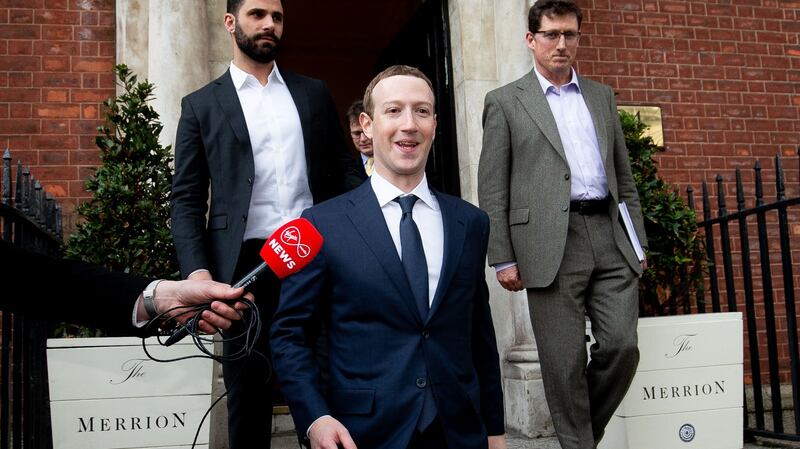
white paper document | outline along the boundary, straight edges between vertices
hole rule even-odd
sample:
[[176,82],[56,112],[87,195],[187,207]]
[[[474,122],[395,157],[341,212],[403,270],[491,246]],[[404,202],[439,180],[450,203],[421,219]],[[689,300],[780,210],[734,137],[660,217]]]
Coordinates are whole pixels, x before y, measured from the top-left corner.
[[621,216],[628,236],[638,260],[641,262],[645,260],[645,256],[644,251],[640,243],[632,222],[632,220],[625,202],[620,202],[618,206],[619,210]]

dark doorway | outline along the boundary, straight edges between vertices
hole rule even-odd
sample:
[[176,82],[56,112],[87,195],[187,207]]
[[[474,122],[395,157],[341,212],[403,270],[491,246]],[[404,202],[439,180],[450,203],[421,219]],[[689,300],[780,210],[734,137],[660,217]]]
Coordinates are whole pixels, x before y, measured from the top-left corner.
[[362,97],[365,87],[378,72],[393,64],[405,64],[419,67],[433,82],[437,105],[437,134],[426,169],[429,181],[437,189],[460,197],[460,186],[454,121],[455,113],[453,94],[447,0],[359,0],[313,1],[287,0],[284,6],[286,18],[282,52],[278,60],[279,65],[300,73],[325,80],[329,85],[344,125],[344,113],[351,102]]

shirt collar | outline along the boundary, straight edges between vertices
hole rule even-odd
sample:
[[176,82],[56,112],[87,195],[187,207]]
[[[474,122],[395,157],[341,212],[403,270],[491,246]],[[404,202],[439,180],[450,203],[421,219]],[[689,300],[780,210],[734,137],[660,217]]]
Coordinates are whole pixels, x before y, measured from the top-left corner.
[[[407,194],[384,178],[377,172],[377,171],[373,171],[370,181],[381,208],[392,201],[399,196],[405,196]],[[426,175],[425,174],[419,184],[409,193],[417,196],[418,198],[432,209],[438,210],[438,203],[433,200],[433,195],[428,186]]]
[[534,65],[534,72],[545,96],[551,89],[556,93],[570,85],[574,85],[577,92],[580,92],[581,90],[578,78],[574,68],[571,68],[571,80],[566,84],[560,87],[554,85],[541,74]]
[[[238,67],[231,60],[230,67],[230,72],[233,83],[237,91],[241,89],[249,79],[260,87],[263,87],[253,75],[244,71]],[[286,84],[279,70],[276,62],[273,62],[273,68],[268,77],[267,86],[271,82],[275,81],[281,84]]]

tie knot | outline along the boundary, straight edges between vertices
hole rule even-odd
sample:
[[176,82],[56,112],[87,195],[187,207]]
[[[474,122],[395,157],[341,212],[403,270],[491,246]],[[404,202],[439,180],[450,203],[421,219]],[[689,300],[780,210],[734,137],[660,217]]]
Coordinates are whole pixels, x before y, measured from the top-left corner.
[[405,196],[399,196],[393,200],[400,204],[401,208],[403,214],[411,213],[414,205],[418,198],[418,197],[412,194]]

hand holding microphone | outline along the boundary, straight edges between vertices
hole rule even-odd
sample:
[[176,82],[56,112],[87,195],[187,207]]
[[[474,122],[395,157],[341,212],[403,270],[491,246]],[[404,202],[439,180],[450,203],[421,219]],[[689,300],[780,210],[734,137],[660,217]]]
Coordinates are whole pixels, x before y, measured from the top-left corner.
[[[246,287],[253,283],[268,267],[280,280],[301,270],[316,256],[323,244],[323,238],[312,224],[304,218],[297,218],[286,223],[270,235],[259,253],[264,261],[232,286],[232,288]],[[168,346],[178,342],[191,332],[197,333],[197,322],[200,312],[184,324],[177,328],[164,344]]]

